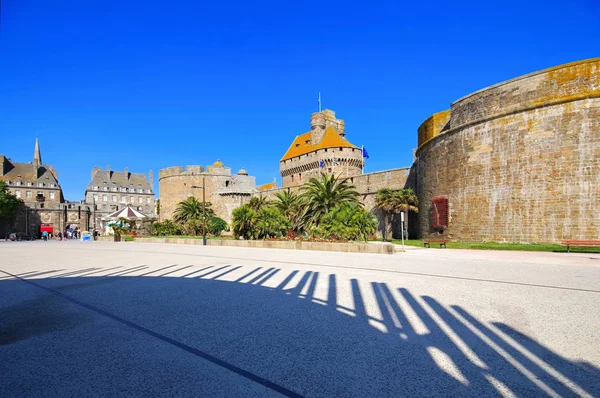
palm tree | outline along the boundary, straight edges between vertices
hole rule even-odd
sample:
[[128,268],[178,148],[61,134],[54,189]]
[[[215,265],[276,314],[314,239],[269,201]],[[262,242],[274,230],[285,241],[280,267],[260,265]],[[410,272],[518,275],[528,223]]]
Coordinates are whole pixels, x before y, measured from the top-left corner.
[[375,200],[375,208],[384,212],[384,240],[389,240],[392,236],[392,218],[397,214],[404,212],[406,225],[408,225],[408,211],[418,212],[418,197],[411,188],[406,188],[398,190],[394,190],[387,188],[383,188],[377,192]]
[[[203,207],[202,203],[196,198],[190,195],[186,200],[179,202],[173,217],[174,221],[184,225],[188,221],[194,219],[202,219],[203,213],[202,211]],[[205,208],[206,218],[211,217],[215,214],[211,207],[211,202],[205,202]]]
[[254,235],[255,229],[254,225],[256,212],[252,209],[247,204],[239,207],[233,210],[232,215],[232,227],[234,235],[236,239],[241,236],[245,239],[251,239]]
[[329,212],[335,206],[342,203],[358,203],[358,193],[353,185],[349,184],[347,180],[339,180],[333,175],[322,173],[319,178],[312,177],[307,184],[300,188],[302,192],[301,197],[306,207],[306,216],[304,220],[307,227],[319,225],[323,216]]
[[276,193],[275,195],[277,199],[272,203],[281,213],[287,217],[290,222],[292,230],[299,233],[302,228],[304,212],[305,207],[302,202],[300,196],[288,189],[288,190]]
[[266,198],[266,197],[261,196],[259,197],[253,197],[251,198],[249,203],[248,204],[251,209],[255,211],[259,210],[263,207],[268,205],[269,203]]

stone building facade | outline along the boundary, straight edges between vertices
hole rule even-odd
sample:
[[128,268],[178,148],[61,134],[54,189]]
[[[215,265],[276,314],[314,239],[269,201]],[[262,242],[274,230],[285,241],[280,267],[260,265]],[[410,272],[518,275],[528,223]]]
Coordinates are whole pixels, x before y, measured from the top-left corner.
[[102,225],[101,218],[114,212],[128,205],[149,216],[154,216],[156,213],[155,195],[153,189],[153,176],[152,171],[148,172],[148,179],[144,173],[132,173],[126,167],[124,171],[112,171],[109,165],[106,169],[94,168],[91,173],[91,180],[85,191],[85,203],[94,209],[93,214],[95,225],[98,229]]
[[233,175],[230,167],[226,167],[221,161],[217,160],[214,164],[206,167],[195,165],[184,167],[179,166],[162,169],[159,173],[160,208],[159,221],[172,218],[179,202],[186,200],[189,196],[194,196],[201,201],[203,193],[201,188],[204,183],[206,201],[211,203],[216,215],[224,219],[227,223],[231,223],[231,215],[234,209],[248,202],[252,194],[258,191],[257,190],[254,176],[249,176],[246,170],[242,169]]
[[0,179],[8,183],[9,191],[21,199],[23,203],[15,221],[14,225],[6,225],[0,226],[0,233],[17,232],[28,234],[39,238],[41,224],[51,226],[56,233],[63,231],[68,228],[83,230],[89,230],[90,222],[91,208],[83,203],[68,202],[64,200],[62,188],[58,180],[58,172],[49,164],[44,164],[42,160],[39,142],[36,138],[33,160],[31,163],[16,162],[5,156],[0,154]]
[[[487,88],[466,96],[451,104],[450,110],[432,115],[418,129],[418,147],[412,171],[412,180],[420,201],[419,223],[421,236],[442,232],[452,240],[471,241],[557,242],[563,239],[600,239],[600,90],[600,58],[563,65],[522,76]],[[447,210],[447,218],[441,221],[435,218]]]
[[306,182],[312,177],[317,176],[322,172],[331,173],[343,177],[362,174],[363,162],[362,150],[349,142],[346,138],[344,121],[336,118],[334,111],[326,109],[321,112],[311,114],[311,131],[305,133],[296,137],[280,161],[280,169],[283,187],[301,185]]

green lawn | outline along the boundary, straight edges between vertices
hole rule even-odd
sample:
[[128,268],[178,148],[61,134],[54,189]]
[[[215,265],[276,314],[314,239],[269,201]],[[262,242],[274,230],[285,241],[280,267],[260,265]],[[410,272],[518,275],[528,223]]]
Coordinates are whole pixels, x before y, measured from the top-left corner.
[[[561,252],[566,252],[566,247],[557,244],[535,243],[528,244],[524,243],[510,243],[488,242],[447,242],[447,248],[464,249],[493,250],[504,250],[527,251]],[[571,247],[570,252],[600,253],[600,247]],[[417,239],[405,240],[405,246],[413,246],[424,247],[423,240]],[[439,244],[432,243],[430,247],[439,249]],[[400,245],[402,241],[393,239],[392,243]],[[379,241],[382,239],[376,239]]]
[[[139,237],[148,238],[170,238],[191,239],[201,239],[204,237],[201,235],[194,236],[188,235],[172,235],[162,236],[145,235]],[[230,240],[234,239],[232,237],[222,236],[211,236],[207,235],[207,240],[211,239],[214,240]]]

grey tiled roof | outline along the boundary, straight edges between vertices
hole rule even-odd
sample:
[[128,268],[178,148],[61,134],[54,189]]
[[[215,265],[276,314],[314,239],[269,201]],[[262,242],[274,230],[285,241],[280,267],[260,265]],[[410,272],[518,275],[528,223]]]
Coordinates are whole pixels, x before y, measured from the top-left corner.
[[26,181],[37,182],[52,183],[59,184],[53,173],[49,170],[50,166],[43,165],[38,168],[37,173],[35,171],[32,163],[28,163],[14,162],[6,160],[5,167],[5,174],[1,179],[11,181],[19,181],[28,182]]
[[123,171],[116,171],[98,170],[92,179],[90,186],[95,186],[102,187],[106,186],[113,187],[113,186],[120,187],[129,187],[140,188],[145,190],[152,189],[152,185],[148,182],[144,173],[127,173]]

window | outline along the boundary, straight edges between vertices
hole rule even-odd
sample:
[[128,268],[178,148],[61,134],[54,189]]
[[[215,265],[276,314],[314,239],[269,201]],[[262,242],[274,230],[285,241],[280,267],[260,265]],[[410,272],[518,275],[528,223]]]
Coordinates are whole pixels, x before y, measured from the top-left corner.
[[50,183],[50,188],[54,188],[55,186],[55,184],[54,183]]
[[18,186],[22,185],[21,184],[21,181],[15,181],[15,185]]
[[225,186],[228,187],[230,182],[231,181],[225,181]]
[[151,202],[150,198],[146,198],[146,203],[148,204],[152,203]]
[[103,202],[107,202],[108,200],[108,195],[104,194],[103,193],[102,200],[103,198]]
[[27,186],[32,186],[32,183],[28,181],[27,184]]
[[97,186],[93,186],[93,190],[97,190],[100,188]]
[[139,204],[143,203],[143,198],[142,197],[138,197],[138,203],[141,203]]
[[121,196],[121,198],[120,202],[122,203],[126,203],[126,198],[125,196]]
[[42,182],[38,183],[38,187],[43,187],[44,185],[44,183],[40,183]]
[[31,198],[32,196],[32,195],[31,191],[26,191],[26,198]]
[[432,198],[432,227],[438,229],[447,228],[449,223],[449,211],[448,198],[445,196],[440,196]]
[[302,179],[302,175],[303,174],[299,173],[299,178],[300,182]]
[[145,192],[150,193],[153,191],[151,189],[146,189],[148,190]]
[[117,202],[117,197],[116,195],[112,195],[112,202],[115,203]]
[[292,173],[291,178],[292,182],[294,182],[294,176]]
[[54,192],[50,192],[49,197],[52,201],[53,200],[55,199],[55,194]]
[[18,190],[14,192],[16,193],[15,194],[17,198],[21,198],[21,192],[22,191]]
[[103,191],[108,191],[109,188],[106,186],[104,186],[103,189]]
[[97,194],[93,194],[93,200],[96,201],[98,200],[98,195]]
[[135,199],[132,195],[130,198],[130,203],[133,203],[131,204],[135,203]]
[[114,187],[113,185],[112,190],[113,191],[117,191],[117,187]]

